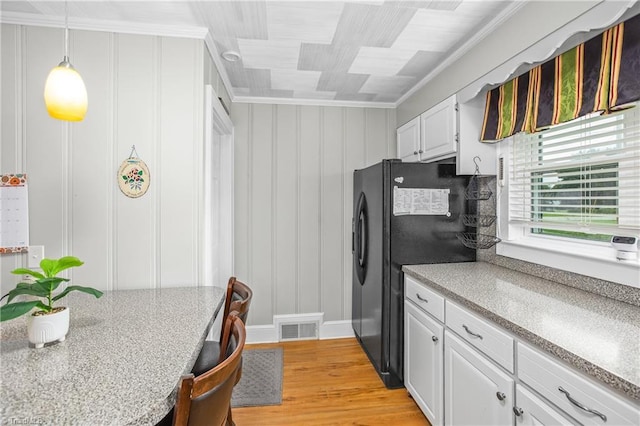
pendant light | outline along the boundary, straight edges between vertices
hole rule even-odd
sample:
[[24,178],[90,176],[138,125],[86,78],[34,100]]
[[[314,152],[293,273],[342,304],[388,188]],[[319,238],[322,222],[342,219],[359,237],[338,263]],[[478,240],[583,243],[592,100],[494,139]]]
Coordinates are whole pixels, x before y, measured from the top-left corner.
[[81,76],[74,68],[69,61],[68,55],[69,47],[69,39],[68,16],[67,2],[65,0],[65,54],[62,62],[51,70],[48,76],[45,84],[44,97],[47,110],[50,116],[57,119],[69,121],[82,121],[87,111],[87,92]]

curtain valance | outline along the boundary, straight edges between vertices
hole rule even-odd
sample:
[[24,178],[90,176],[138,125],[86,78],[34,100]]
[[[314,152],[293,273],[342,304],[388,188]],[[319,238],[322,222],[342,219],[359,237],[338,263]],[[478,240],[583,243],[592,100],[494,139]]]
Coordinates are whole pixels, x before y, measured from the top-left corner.
[[606,112],[623,108],[628,104],[640,99],[640,14],[611,28],[599,35],[509,81],[487,93],[484,121],[481,133],[481,141],[494,142],[522,131],[535,132],[556,124],[566,122],[593,112]]

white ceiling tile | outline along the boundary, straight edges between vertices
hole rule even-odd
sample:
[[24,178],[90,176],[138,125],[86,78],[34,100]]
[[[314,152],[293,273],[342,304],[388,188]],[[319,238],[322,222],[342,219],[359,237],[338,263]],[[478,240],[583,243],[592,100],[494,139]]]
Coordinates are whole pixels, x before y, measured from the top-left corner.
[[390,77],[371,76],[360,89],[361,93],[397,94],[399,93],[403,93],[417,80],[413,77],[403,76]]
[[348,72],[355,74],[369,74],[379,76],[393,76],[397,74],[415,54],[417,50],[410,50],[398,48],[394,49],[389,48],[369,47],[361,47],[357,56],[353,62]]
[[318,99],[331,100],[335,98],[337,92],[325,91],[294,91],[294,97],[298,99]]
[[344,4],[337,2],[292,2],[267,2],[267,11],[268,33],[270,40],[294,40],[306,43],[314,43],[331,44]]
[[[261,97],[370,102],[394,102],[442,63],[466,41],[474,38],[493,17],[519,9],[524,2],[520,0],[279,0],[168,0],[163,1],[137,0],[107,0],[77,1],[69,1],[69,20],[71,27],[138,34],[185,36],[192,33],[201,38],[207,26],[210,38],[205,40],[212,53],[219,54],[226,50],[237,50],[243,59],[234,63],[223,61],[218,71],[232,98]],[[31,16],[37,25],[47,22],[59,28],[64,20],[64,0],[0,0],[0,13],[28,26]]]
[[304,71],[281,69],[275,69],[271,71],[271,89],[277,89],[312,92],[316,90],[321,73],[318,71]]
[[451,12],[423,9],[419,9],[405,29],[398,37],[392,46],[396,48],[412,49],[435,52],[444,52],[469,30],[458,21],[460,16]]
[[300,49],[300,41],[294,41],[268,40],[246,39],[238,39],[238,44],[244,67],[251,68],[278,69],[290,69],[295,70],[297,67]]

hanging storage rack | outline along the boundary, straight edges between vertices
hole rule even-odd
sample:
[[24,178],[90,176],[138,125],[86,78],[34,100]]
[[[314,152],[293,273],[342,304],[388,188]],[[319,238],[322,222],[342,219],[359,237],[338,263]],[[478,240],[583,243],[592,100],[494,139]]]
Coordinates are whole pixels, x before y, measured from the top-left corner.
[[[482,160],[477,156],[473,159],[475,166],[475,171],[464,193],[466,199],[470,201],[482,201],[491,199],[493,192],[485,182],[480,177],[478,161]],[[502,240],[500,238],[490,235],[475,232],[461,232],[455,236],[467,247],[473,249],[488,249]],[[466,214],[461,217],[464,225],[474,227],[490,227],[496,220],[496,215]],[[495,199],[494,201],[494,212],[495,210]]]

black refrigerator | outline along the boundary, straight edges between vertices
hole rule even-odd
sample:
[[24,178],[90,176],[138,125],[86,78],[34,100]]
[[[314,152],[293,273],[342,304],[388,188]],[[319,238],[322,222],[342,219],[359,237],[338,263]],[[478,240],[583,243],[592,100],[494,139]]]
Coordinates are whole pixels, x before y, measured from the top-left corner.
[[455,237],[458,232],[475,232],[474,228],[466,228],[460,217],[468,212],[470,205],[464,194],[471,176],[455,176],[456,165],[451,160],[434,163],[404,163],[399,160],[385,160],[374,165],[354,172],[354,196],[352,230],[353,281],[352,288],[352,323],[355,334],[387,388],[403,387],[403,343],[404,291],[402,265],[475,261],[476,251],[466,247]]

